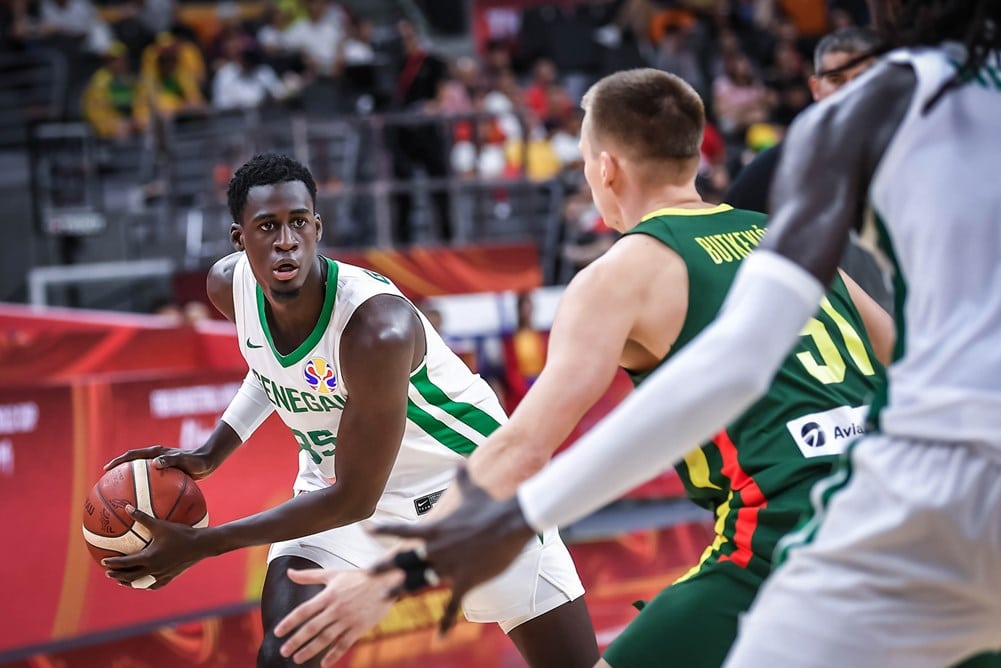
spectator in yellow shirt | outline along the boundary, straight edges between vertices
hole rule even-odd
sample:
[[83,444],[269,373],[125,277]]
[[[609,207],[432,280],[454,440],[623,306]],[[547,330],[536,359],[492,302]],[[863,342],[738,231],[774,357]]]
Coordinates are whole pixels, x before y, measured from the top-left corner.
[[141,92],[137,97],[136,112],[142,122],[147,123],[152,111],[162,116],[171,117],[179,113],[202,110],[206,106],[200,87],[205,75],[204,61],[196,46],[188,42],[178,40],[168,33],[162,33],[154,44],[143,51]]
[[138,83],[129,67],[126,46],[120,42],[113,42],[104,55],[104,65],[93,74],[83,93],[82,106],[84,116],[99,137],[123,139],[145,129],[145,124],[138,119],[135,111]]

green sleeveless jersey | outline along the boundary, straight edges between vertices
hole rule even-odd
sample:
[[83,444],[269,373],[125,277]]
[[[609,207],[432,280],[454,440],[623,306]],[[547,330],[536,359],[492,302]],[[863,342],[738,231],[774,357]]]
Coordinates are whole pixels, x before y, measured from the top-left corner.
[[[763,576],[769,573],[776,541],[792,529],[810,506],[809,495],[813,482],[829,472],[837,455],[864,430],[866,406],[885,376],[865,336],[864,324],[839,276],[773,381],[766,395],[709,442],[693,450],[676,468],[690,499],[716,513],[715,539],[691,574],[716,561],[730,561]],[[683,348],[717,316],[742,260],[759,244],[768,218],[762,214],[721,205],[711,209],[663,209],[647,215],[629,234],[643,234],[658,239],[678,253],[686,264],[689,278],[687,315],[678,338],[665,360]],[[650,372],[629,374],[638,385]]]

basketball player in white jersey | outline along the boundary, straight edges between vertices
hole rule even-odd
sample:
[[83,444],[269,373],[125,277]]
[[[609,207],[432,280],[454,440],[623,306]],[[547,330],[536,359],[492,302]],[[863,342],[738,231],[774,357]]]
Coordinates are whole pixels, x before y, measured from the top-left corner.
[[1001,649],[1001,291],[1001,193],[996,177],[1001,163],[1001,4],[994,0],[900,0],[889,5],[871,2],[889,53],[867,73],[835,95],[805,112],[791,129],[772,195],[778,206],[761,247],[744,261],[719,319],[570,450],[520,488],[513,498],[495,502],[463,473],[457,486],[465,500],[459,511],[440,521],[417,527],[393,526],[391,533],[427,541],[407,559],[381,563],[377,570],[401,567],[412,575],[429,567],[453,581],[456,595],[500,572],[534,532],[578,519],[680,459],[689,448],[738,415],[765,390],[775,369],[801,333],[833,275],[849,231],[869,199],[875,211],[886,258],[896,269],[897,344],[886,390],[874,403],[868,431],[847,453],[838,472],[813,490],[817,513],[800,533],[786,541],[787,562],[766,582],[745,619],[726,665],[739,668],[824,666],[936,668],[970,660],[998,661],[986,654]]
[[[251,370],[208,442],[192,453],[155,446],[129,452],[108,464],[109,468],[129,459],[155,457],[155,466],[176,466],[201,479],[213,471],[275,410],[299,443],[299,470],[292,499],[268,511],[215,527],[196,529],[132,513],[153,532],[152,545],[133,555],[105,560],[110,575],[125,585],[142,579],[159,588],[202,558],[253,545],[272,544],[262,599],[264,640],[258,656],[258,667],[302,665],[283,655],[272,630],[277,621],[320,589],[294,583],[285,576],[288,568],[364,568],[373,564],[389,546],[365,530],[370,523],[413,522],[430,510],[454,477],[456,466],[506,418],[492,390],[456,357],[415,307],[384,276],[317,255],[322,226],[314,208],[316,188],[308,169],[286,156],[260,154],[236,171],[227,192],[234,221],[230,232],[237,252],[219,261],[209,273],[207,288],[214,305],[237,326],[239,346]],[[527,544],[517,566],[504,576],[467,597],[466,616],[473,621],[499,623],[531,666],[592,666],[598,655],[580,581],[558,533],[550,530]],[[319,657],[305,665],[320,666]]]

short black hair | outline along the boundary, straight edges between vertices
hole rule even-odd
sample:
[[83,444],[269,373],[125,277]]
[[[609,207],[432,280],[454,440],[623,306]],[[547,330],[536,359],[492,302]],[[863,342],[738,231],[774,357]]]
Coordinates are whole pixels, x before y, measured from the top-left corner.
[[241,218],[249,190],[256,186],[298,181],[305,185],[315,206],[317,188],[313,177],[308,168],[287,155],[273,153],[257,154],[238,169],[230,180],[227,190],[227,201],[233,221],[237,224],[241,224]]
[[898,0],[896,10],[879,22],[878,28],[884,43],[872,55],[880,55],[894,48],[929,46],[937,46],[947,41],[958,41],[965,47],[966,56],[954,76],[944,83],[934,95],[925,103],[923,111],[928,112],[944,94],[971,78],[975,77],[992,54],[997,59],[1001,50],[1001,3],[997,0]]
[[874,29],[863,27],[849,26],[837,30],[823,37],[814,49],[814,68],[817,75],[821,74],[823,56],[831,53],[843,53],[854,55],[874,51],[880,44],[880,36]]

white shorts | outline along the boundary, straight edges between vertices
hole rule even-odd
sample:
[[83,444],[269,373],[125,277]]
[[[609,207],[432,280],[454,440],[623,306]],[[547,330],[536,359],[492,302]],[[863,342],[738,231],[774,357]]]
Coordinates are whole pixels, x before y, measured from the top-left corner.
[[[855,668],[942,668],[983,653],[1001,650],[1001,452],[986,445],[913,441],[879,435],[863,439],[850,451],[844,467],[814,488],[815,507],[826,496],[830,498],[813,525],[788,537],[788,558],[766,582],[740,625],[738,637],[725,665],[730,668],[851,666]],[[812,540],[796,547],[797,538],[809,538],[811,528],[815,530]]]
[[[583,595],[584,589],[569,553],[556,530],[544,534],[544,540],[533,539],[508,569],[499,576],[471,590],[463,599],[463,611],[468,620],[482,623],[497,622],[505,633],[525,622],[531,620]],[[267,563],[280,556],[298,556],[328,568],[368,568],[376,562],[396,543],[396,539],[386,539],[371,535],[364,529],[365,522],[349,525],[306,537],[272,544]]]

